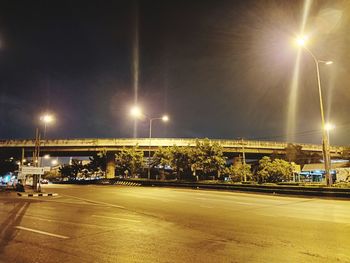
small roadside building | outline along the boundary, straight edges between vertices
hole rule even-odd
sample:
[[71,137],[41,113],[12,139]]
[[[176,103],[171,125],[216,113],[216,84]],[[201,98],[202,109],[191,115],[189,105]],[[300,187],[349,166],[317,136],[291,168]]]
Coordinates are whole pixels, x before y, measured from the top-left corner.
[[[300,173],[300,180],[306,182],[319,182],[324,181],[325,177],[325,173],[324,164],[322,163],[315,163],[311,164],[305,164],[302,169]],[[349,182],[350,180],[350,165],[349,161],[344,161],[340,160],[342,161],[332,161],[331,166],[331,172],[330,170],[334,182]]]

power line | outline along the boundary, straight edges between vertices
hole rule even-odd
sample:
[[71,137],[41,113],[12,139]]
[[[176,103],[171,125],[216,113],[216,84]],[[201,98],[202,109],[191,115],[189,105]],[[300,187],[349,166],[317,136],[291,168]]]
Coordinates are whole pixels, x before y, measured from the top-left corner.
[[[290,136],[308,136],[312,135],[321,134],[322,132],[323,131],[319,129],[316,129],[312,130],[307,130],[298,132],[281,134],[277,135],[266,136],[262,137],[254,137],[250,139],[259,140],[269,140],[273,139],[284,138]],[[342,130],[346,130],[350,129],[350,122],[346,123],[343,123],[339,125],[335,126],[337,130],[341,129]]]

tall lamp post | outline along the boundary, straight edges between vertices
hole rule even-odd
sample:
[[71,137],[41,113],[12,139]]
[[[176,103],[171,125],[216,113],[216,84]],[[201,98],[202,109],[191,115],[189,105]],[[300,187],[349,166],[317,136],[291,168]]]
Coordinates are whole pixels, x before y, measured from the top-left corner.
[[333,178],[331,172],[332,168],[331,166],[331,162],[330,145],[331,145],[330,138],[330,132],[335,129],[335,125],[331,123],[326,123],[325,125],[325,129],[327,134],[328,150],[328,158],[329,158],[328,160],[330,173],[330,177],[333,183]]
[[325,174],[326,182],[327,186],[331,186],[333,184],[331,175],[330,174],[330,159],[329,146],[329,142],[327,134],[327,128],[325,123],[324,112],[322,95],[321,82],[320,77],[319,64],[324,64],[329,65],[333,63],[332,61],[328,61],[322,60],[317,59],[315,55],[311,52],[311,50],[306,47],[307,38],[305,37],[299,37],[296,42],[299,46],[304,48],[311,56],[315,64],[316,68],[317,79],[318,87],[319,99],[321,116],[322,132],[322,145],[324,164],[325,170]]
[[[46,139],[47,127],[49,125],[54,122],[55,119],[53,115],[48,113],[46,113],[41,116],[40,115],[40,120],[43,124],[44,125],[44,129],[42,138],[40,138],[40,134],[39,136],[38,145],[38,157],[39,159],[40,148],[41,144],[40,146],[41,139],[45,140]],[[41,165],[41,159],[39,165],[40,167]],[[39,132],[39,128],[38,130],[39,135],[40,133]]]
[[[37,128],[36,131],[36,147],[35,154],[36,158],[35,159],[36,165],[40,167],[42,164],[42,160],[40,157],[41,136],[40,135],[39,128]],[[47,113],[40,116],[40,120],[44,125],[44,130],[42,139],[44,139],[45,141],[47,126],[48,125],[54,121],[54,119],[53,115]],[[37,191],[40,192],[41,192],[41,182],[40,184],[41,179],[41,175],[39,175],[38,180],[38,184]],[[37,180],[37,178],[34,179]]]
[[146,118],[149,122],[149,140],[148,155],[149,159],[148,164],[148,179],[150,179],[151,175],[151,164],[150,160],[151,156],[151,151],[152,133],[152,127],[153,121],[158,120],[160,120],[164,122],[168,122],[169,121],[169,117],[166,115],[161,116],[163,117],[150,117],[143,113],[142,112],[140,108],[136,106],[134,106],[131,110],[130,112],[133,117],[136,118],[142,118],[140,117]]

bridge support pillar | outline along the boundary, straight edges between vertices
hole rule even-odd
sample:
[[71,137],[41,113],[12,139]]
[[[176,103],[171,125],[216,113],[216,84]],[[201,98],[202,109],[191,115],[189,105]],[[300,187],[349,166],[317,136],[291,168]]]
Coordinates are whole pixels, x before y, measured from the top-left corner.
[[106,178],[114,178],[115,176],[115,169],[116,165],[115,162],[115,153],[113,152],[107,152],[106,157],[107,158],[106,163]]

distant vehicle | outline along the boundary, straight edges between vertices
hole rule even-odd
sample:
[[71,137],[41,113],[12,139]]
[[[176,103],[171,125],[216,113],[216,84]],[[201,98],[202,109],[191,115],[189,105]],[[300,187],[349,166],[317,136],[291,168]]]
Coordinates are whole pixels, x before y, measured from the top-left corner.
[[50,182],[46,179],[42,179],[44,180],[41,180],[41,184],[48,184]]

